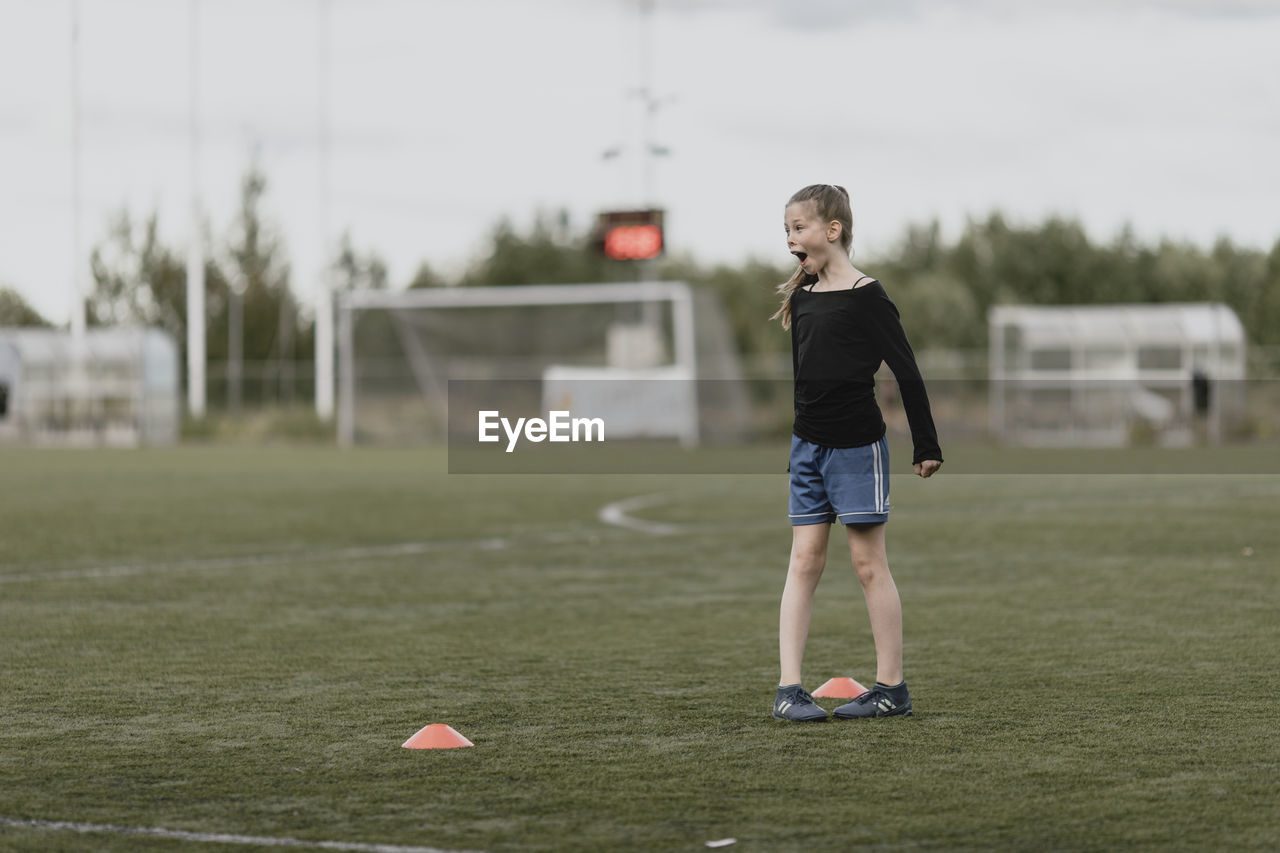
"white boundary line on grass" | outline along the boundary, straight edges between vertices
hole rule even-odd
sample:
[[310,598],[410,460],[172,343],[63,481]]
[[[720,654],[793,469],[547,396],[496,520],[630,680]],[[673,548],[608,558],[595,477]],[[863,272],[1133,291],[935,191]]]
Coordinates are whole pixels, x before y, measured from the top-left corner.
[[308,550],[286,551],[266,554],[188,559],[150,564],[128,564],[10,575],[0,574],[0,583],[64,579],[84,579],[127,576],[159,571],[192,571],[242,568],[260,565],[278,565],[306,561],[311,562],[322,561],[329,562],[355,559],[414,556],[451,547],[478,548],[497,551],[508,546],[508,541],[502,538],[490,537],[484,539],[402,543],[391,545],[369,546],[322,550]]
[[[360,559],[414,556],[451,548],[477,548],[485,550],[502,550],[514,544],[508,538],[486,537],[477,539],[427,541],[330,549],[302,549],[261,554],[218,557],[204,557],[146,563],[123,564],[12,574],[0,574],[0,585],[8,583],[59,580],[75,580],[124,577],[158,572],[219,570],[290,564],[300,562],[335,562]],[[606,524],[654,535],[670,535],[682,531],[680,526],[631,518],[630,512],[669,502],[671,494],[661,493],[635,496],[607,504],[598,511],[598,519]],[[546,533],[535,538],[547,542],[553,542],[592,537],[591,530],[575,530],[558,533]]]
[[664,493],[634,496],[607,504],[599,510],[598,519],[604,523],[654,535],[669,535],[679,532],[681,528],[676,525],[647,521],[631,517],[629,512],[670,502],[671,495]]
[[191,842],[320,849],[364,853],[467,853],[467,851],[450,851],[432,847],[333,841],[311,841],[289,837],[264,837],[219,833],[200,833],[153,827],[129,827],[107,824],[5,818],[0,816],[0,826],[51,831],[71,831],[79,833],[104,833],[129,836],[144,836]]

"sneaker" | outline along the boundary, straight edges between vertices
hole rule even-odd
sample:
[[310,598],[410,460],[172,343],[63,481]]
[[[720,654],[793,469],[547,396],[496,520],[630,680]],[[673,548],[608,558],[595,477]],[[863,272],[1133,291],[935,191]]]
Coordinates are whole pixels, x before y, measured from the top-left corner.
[[778,687],[772,714],[775,719],[788,721],[803,722],[828,721],[827,713],[816,703],[811,695],[800,684]]
[[835,717],[842,719],[851,719],[896,716],[912,716],[912,702],[904,680],[900,685],[889,687],[877,682],[873,688],[857,697],[851,702],[836,708],[833,713]]

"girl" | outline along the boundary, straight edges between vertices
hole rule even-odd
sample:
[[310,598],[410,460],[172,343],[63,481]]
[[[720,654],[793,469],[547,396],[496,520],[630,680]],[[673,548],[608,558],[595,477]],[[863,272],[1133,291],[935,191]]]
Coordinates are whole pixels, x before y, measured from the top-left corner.
[[889,510],[889,471],[885,424],[874,396],[874,374],[884,361],[896,377],[912,433],[915,474],[927,479],[943,462],[923,382],[895,306],[880,283],[851,264],[852,217],[846,189],[828,184],[806,186],[791,197],[783,214],[788,246],[800,265],[790,280],[779,287],[783,303],[773,317],[792,333],[795,420],[791,445],[789,514],[793,528],[793,544],[780,610],[779,637],[781,676],[772,716],[789,721],[826,721],[827,714],[801,685],[801,665],[809,628],[814,592],[823,571],[831,522],[841,521],[847,534],[852,562],[865,596],[877,657],[877,679],[873,688],[833,712],[840,719],[908,715],[913,711],[902,669],[902,623],[900,599],[887,562],[884,532]]

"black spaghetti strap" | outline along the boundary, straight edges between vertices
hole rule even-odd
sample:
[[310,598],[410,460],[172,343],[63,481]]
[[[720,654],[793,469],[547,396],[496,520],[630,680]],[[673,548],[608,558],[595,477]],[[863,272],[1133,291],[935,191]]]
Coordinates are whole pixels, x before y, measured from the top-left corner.
[[867,280],[874,281],[875,279],[869,276],[864,275],[856,281],[853,287],[857,288],[862,281]]

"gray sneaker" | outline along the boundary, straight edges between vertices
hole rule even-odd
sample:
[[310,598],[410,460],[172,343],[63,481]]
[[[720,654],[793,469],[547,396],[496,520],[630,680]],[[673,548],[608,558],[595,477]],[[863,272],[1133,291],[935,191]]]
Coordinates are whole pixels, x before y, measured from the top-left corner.
[[912,703],[905,681],[894,687],[888,687],[877,682],[873,688],[857,697],[851,702],[836,708],[833,713],[837,719],[852,719],[912,715]]
[[828,715],[814,700],[812,696],[798,684],[778,687],[772,714],[775,719],[787,721],[804,722],[828,721]]

